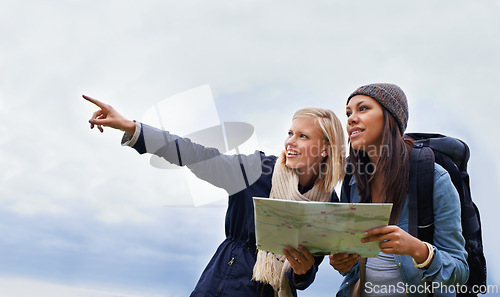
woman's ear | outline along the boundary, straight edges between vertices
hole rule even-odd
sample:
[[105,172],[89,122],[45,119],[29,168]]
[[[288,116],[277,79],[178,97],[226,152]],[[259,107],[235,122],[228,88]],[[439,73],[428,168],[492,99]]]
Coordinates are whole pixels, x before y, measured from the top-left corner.
[[323,157],[324,157],[328,156],[329,152],[329,150],[330,146],[328,144],[326,145],[322,148],[320,156],[321,155]]

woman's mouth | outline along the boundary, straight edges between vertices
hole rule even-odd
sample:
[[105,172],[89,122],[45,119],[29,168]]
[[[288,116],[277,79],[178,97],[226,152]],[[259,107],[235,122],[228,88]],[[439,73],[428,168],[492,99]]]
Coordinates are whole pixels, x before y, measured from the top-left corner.
[[349,136],[351,139],[354,138],[358,136],[364,132],[365,131],[359,128],[353,128],[355,129],[351,129]]
[[287,157],[296,157],[300,155],[301,154],[297,152],[292,150],[287,150],[287,154],[286,152]]

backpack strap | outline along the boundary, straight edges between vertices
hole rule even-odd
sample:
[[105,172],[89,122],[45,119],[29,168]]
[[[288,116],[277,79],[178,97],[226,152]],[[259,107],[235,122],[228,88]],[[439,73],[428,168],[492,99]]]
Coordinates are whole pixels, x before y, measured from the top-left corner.
[[434,167],[434,152],[423,142],[415,142],[410,157],[410,171],[409,194],[409,233],[421,240],[431,243],[433,242],[434,225],[433,202]]

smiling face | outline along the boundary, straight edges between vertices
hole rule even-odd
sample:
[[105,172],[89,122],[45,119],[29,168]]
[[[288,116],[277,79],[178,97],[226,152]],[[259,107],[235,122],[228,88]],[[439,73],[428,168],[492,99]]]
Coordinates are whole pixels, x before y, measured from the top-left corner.
[[353,149],[365,151],[377,151],[381,146],[385,121],[382,106],[377,101],[370,97],[365,95],[356,95],[350,99],[346,107],[347,123],[347,132]]
[[318,122],[316,117],[298,117],[293,120],[288,133],[288,137],[285,141],[285,154],[286,160],[285,165],[289,168],[296,169],[298,173],[301,173],[307,175],[318,175],[320,165],[323,159],[327,156],[328,152],[326,149],[327,145],[324,140],[323,132]]

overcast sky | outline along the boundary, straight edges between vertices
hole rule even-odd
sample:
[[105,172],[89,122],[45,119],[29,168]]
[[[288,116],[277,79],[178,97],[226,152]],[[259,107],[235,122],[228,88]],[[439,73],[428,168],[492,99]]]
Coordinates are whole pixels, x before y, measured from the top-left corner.
[[[390,0],[368,1],[200,1],[0,1],[0,190],[0,297],[49,296],[122,296],[127,297],[188,296],[224,235],[224,194],[219,202],[200,208],[172,207],[175,201],[192,202],[188,183],[181,171],[156,169],[149,165],[149,158],[120,145],[121,133],[107,129],[104,134],[90,130],[87,122],[95,108],[81,98],[81,93],[93,96],[111,104],[127,117],[140,120],[147,110],[164,99],[202,85],[210,85],[220,121],[240,121],[253,125],[258,148],[269,154],[279,154],[294,111],[307,105],[331,108],[345,124],[345,99],[358,86],[374,82],[391,82],[400,85],[407,94],[410,108],[408,131],[438,132],[459,137],[471,146],[469,169],[473,197],[481,211],[490,284],[500,285],[498,246],[500,163],[497,151],[500,141],[496,135],[500,105],[498,98],[500,59],[500,0],[470,1],[406,1]],[[342,278],[325,261],[313,286],[299,296],[333,296]],[[185,123],[205,122],[188,110],[163,111],[162,117],[183,114]]]

